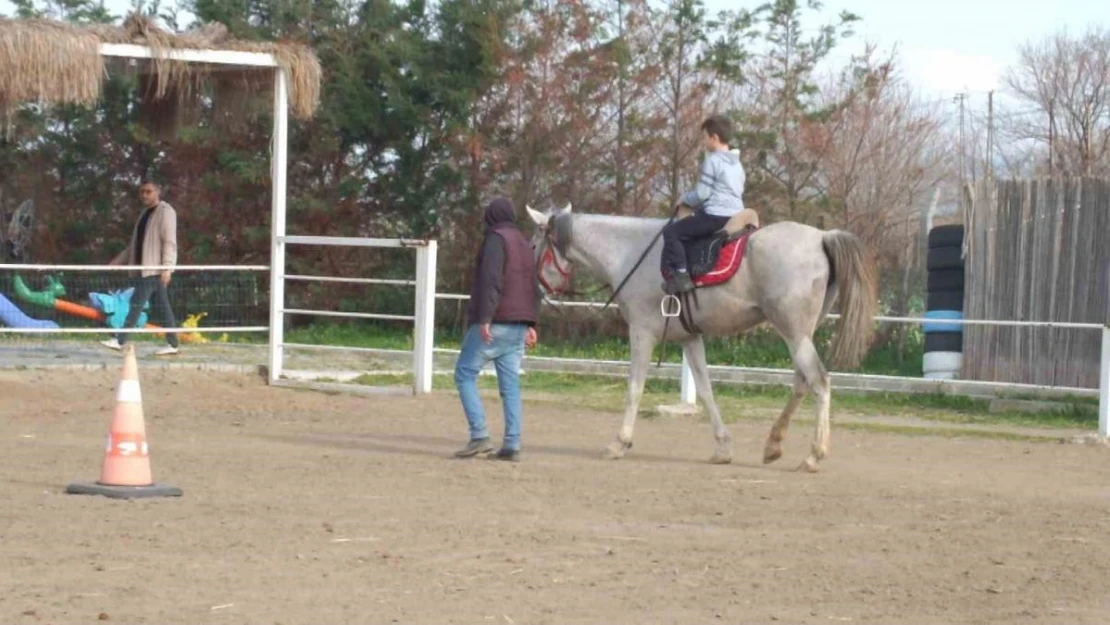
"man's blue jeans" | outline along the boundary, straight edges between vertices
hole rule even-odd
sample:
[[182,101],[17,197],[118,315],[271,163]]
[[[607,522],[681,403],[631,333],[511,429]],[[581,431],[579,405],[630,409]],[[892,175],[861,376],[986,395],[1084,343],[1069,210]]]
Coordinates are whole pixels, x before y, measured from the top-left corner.
[[492,360],[495,366],[500,394],[502,399],[505,424],[503,449],[520,450],[522,403],[519,385],[519,372],[525,348],[525,342],[528,326],[521,324],[491,324],[492,341],[486,344],[481,337],[481,325],[475,324],[470,326],[464,338],[455,371],[455,383],[468,421],[471,440],[489,437],[482,401],[477,388],[477,377],[484,366]]

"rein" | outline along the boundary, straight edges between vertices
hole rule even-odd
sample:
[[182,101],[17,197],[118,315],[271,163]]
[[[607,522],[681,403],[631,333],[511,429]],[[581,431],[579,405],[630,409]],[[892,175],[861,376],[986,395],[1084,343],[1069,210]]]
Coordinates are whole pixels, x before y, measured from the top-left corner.
[[[555,293],[555,289],[551,288],[543,277],[542,269],[549,259],[551,263],[568,284],[574,268],[564,269],[559,266],[557,256],[551,248],[559,248],[553,238],[553,229],[555,214],[549,219],[544,236],[545,247],[539,264],[537,268],[537,279],[542,288],[544,301],[555,306],[556,310],[560,308],[559,303],[554,302],[547,297],[547,292]],[[602,307],[594,312],[592,316],[597,317],[609,307],[632,276],[643,262],[650,251],[661,236],[666,227],[673,223],[677,216],[680,204],[676,204],[675,209],[667,223],[655,235],[631,269],[614,290],[612,294]],[[566,289],[563,293],[574,295],[583,295]],[[597,292],[606,288],[601,286],[593,292]],[[559,314],[565,314],[560,309]]]

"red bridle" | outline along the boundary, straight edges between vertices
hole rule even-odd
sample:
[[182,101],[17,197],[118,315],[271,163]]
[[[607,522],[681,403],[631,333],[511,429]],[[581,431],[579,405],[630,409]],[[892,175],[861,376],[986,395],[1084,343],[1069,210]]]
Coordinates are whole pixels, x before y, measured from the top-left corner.
[[[549,293],[555,295],[568,292],[572,279],[573,266],[564,267],[560,266],[558,256],[555,252],[555,248],[554,243],[551,238],[551,232],[549,229],[544,236],[544,249],[541,255],[537,273],[539,282],[544,289]],[[553,267],[562,278],[562,284],[557,288],[550,285],[544,277],[544,269],[549,266]]]

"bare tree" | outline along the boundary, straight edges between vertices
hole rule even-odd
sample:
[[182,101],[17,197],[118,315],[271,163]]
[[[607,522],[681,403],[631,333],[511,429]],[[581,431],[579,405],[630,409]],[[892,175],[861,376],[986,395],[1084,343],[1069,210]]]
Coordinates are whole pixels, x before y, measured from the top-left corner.
[[[913,276],[922,274],[916,249],[922,229],[922,214],[945,179],[951,177],[951,145],[938,102],[922,101],[897,71],[896,55],[878,58],[871,47],[821,91],[820,99],[829,113],[800,128],[804,138],[799,153],[815,164],[814,188],[819,195],[825,223],[846,228],[860,235],[879,256],[886,288],[885,303],[893,314],[909,314]],[[905,342],[902,326],[888,326],[883,332],[898,332],[900,349]]]
[[767,216],[806,222],[813,222],[820,193],[815,187],[819,177],[818,155],[813,152],[816,146],[810,133],[816,129],[830,108],[837,108],[817,84],[817,68],[842,40],[853,35],[853,25],[861,18],[845,10],[830,22],[811,29],[802,27],[808,13],[820,12],[824,4],[816,0],[774,0],[765,4],[760,11],[762,18],[762,49],[749,66],[741,119],[745,134],[744,147],[756,157],[749,178],[752,190],[761,194]]
[[1110,29],[1090,29],[1080,36],[1070,37],[1065,30],[1039,42],[1026,43],[1019,48],[1019,61],[1005,73],[1004,83],[1022,106],[1005,114],[1007,135],[1016,145],[1015,160],[1020,160],[1022,152],[1028,157],[1031,148],[1040,158],[1036,173],[1072,175],[1110,175]]

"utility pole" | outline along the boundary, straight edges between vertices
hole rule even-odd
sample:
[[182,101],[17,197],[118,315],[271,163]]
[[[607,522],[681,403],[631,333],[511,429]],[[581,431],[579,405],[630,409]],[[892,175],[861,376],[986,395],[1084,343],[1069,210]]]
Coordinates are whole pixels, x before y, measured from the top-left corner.
[[1054,176],[1054,132],[1055,128],[1054,109],[1054,98],[1048,102],[1048,120],[1049,124],[1048,133],[1048,146],[1049,150],[1048,159],[1049,175],[1050,177]]
[[994,127],[993,104],[993,90],[988,92],[988,107],[987,130],[987,150],[986,175],[988,182],[993,181],[994,142]]
[[965,101],[967,97],[966,93],[961,92],[956,94],[954,100],[959,103],[959,156],[958,160],[959,172],[959,190],[957,194],[959,201],[960,208],[964,209],[964,190],[966,183],[966,164],[965,160],[966,156],[965,137]]

